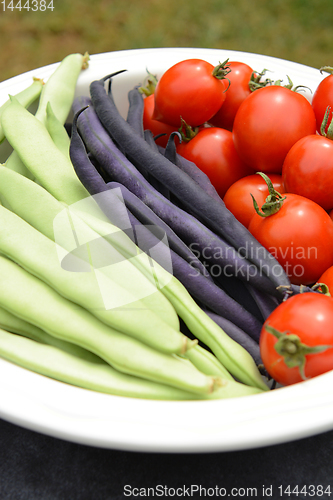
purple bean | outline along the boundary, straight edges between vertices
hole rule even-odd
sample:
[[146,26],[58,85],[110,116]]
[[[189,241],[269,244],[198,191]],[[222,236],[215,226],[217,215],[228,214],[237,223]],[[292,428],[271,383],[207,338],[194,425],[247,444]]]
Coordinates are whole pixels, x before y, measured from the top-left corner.
[[127,114],[127,122],[138,135],[142,138],[144,137],[143,116],[143,111],[144,105],[142,96],[139,91],[137,86],[128,92],[128,96],[129,106]]
[[116,143],[120,144],[127,157],[134,163],[144,165],[146,169],[166,186],[184,205],[217,234],[223,237],[241,253],[257,266],[261,274],[265,273],[276,287],[291,284],[284,270],[272,254],[263,247],[253,236],[233,215],[225,206],[216,200],[202,189],[199,189],[198,184],[184,172],[164,157],[151,149],[144,140],[140,140],[120,114],[113,100],[111,91],[108,95],[104,87],[106,79],[111,82],[110,75],[100,80],[93,81],[90,85],[90,94],[94,108],[102,124]]
[[[168,199],[170,199],[170,193],[169,191],[164,185],[151,175],[149,174],[148,174],[144,176],[150,184],[152,186],[164,196]],[[144,138],[146,142],[150,145],[150,147],[158,151],[158,147],[154,139],[152,132],[149,130],[144,130]]]
[[280,303],[278,299],[268,294],[264,293],[251,285],[250,283],[246,283],[245,285],[249,291],[256,303],[262,315],[263,321],[265,321],[269,315],[273,312]]
[[231,321],[222,316],[210,311],[205,309],[206,314],[217,324],[234,340],[241,345],[249,352],[255,361],[257,365],[263,364],[262,363],[259,346],[258,342],[251,337],[244,331]]
[[122,197],[127,209],[137,218],[140,223],[153,228],[154,232],[160,228],[162,230],[162,234],[167,236],[169,247],[190,264],[194,270],[196,270],[205,276],[211,281],[213,281],[209,273],[206,268],[202,263],[184,243],[172,230],[169,226],[162,221],[156,214],[122,184],[115,182],[109,182],[105,185],[110,189],[118,189],[121,193]]
[[219,202],[223,202],[221,198],[218,194],[215,188],[212,184],[208,176],[194,163],[180,155],[176,152],[175,136],[181,137],[181,135],[178,131],[177,133],[170,134],[168,142],[166,148],[159,146],[159,151],[170,161],[177,166],[186,173],[208,194]]

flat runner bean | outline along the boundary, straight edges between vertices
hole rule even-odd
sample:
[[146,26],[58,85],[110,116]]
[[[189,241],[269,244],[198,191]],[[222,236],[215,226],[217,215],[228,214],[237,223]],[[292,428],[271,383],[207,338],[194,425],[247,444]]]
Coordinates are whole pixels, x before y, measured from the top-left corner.
[[97,363],[105,363],[103,360],[89,351],[69,342],[66,342],[50,335],[36,326],[20,318],[19,318],[2,307],[0,307],[0,328],[12,333],[20,335],[40,343],[50,345],[57,348],[83,359]]
[[[38,120],[46,126],[47,120],[47,107],[49,103],[55,112],[56,110],[56,117],[61,124],[64,124],[70,111],[75,92],[78,77],[82,69],[88,68],[89,54],[81,54],[75,53],[67,56],[62,60],[55,71],[48,79],[39,93],[40,97],[38,107],[35,115]],[[8,168],[15,171],[25,176],[30,179],[34,179],[34,175],[29,170],[19,156],[15,148],[5,163]]]
[[25,368],[59,381],[83,388],[113,395],[144,399],[165,400],[174,400],[219,399],[250,395],[260,393],[259,390],[229,381],[222,387],[210,394],[196,394],[163,384],[122,373],[118,371],[106,363],[95,363],[81,358],[50,345],[44,345],[0,329],[0,356]]
[[67,300],[46,284],[7,258],[0,255],[0,275],[6,286],[0,287],[0,305],[13,314],[44,330],[48,333],[58,338],[78,345],[92,352],[120,371],[146,379],[196,393],[209,394],[223,384],[222,378],[204,375],[191,362],[185,363],[182,358],[160,352],[102,323],[89,312]]
[[19,156],[25,166],[38,181],[39,183],[59,200],[69,204],[73,203],[90,195],[79,181],[74,171],[70,160],[62,154],[52,140],[46,128],[35,116],[30,113],[13,97],[12,102],[3,112],[1,122],[6,137],[8,141]]
[[68,134],[65,128],[57,118],[53,110],[50,101],[47,105],[46,114],[47,114],[46,123],[46,127],[54,143],[63,154],[69,159],[69,153],[70,139]]
[[[41,93],[44,82],[41,78],[33,78],[32,84],[15,95],[16,99],[27,109],[31,104],[37,100]],[[0,120],[3,112],[10,103],[10,98],[0,107]],[[0,143],[5,139],[5,135],[0,124]]]
[[[71,355],[90,362],[100,364],[107,365],[107,363],[99,357],[88,351],[74,344],[59,339],[48,334],[39,328],[15,316],[8,311],[0,307],[0,328],[11,333],[17,334],[42,344],[52,346]],[[197,345],[191,350],[191,354],[187,353],[184,356],[189,359],[199,370],[208,375],[213,375],[220,376],[225,379],[234,380],[227,370],[220,364],[214,355]],[[163,391],[162,389],[160,396],[163,397]],[[43,358],[43,367],[45,364],[45,359]],[[243,393],[247,393],[246,388]],[[86,374],[84,370],[83,376]],[[31,345],[33,350],[33,343]]]
[[[10,171],[0,165],[0,201],[2,205],[10,210],[27,222],[33,227],[53,241],[55,240],[54,231],[54,219],[64,210],[65,206],[59,202],[46,190],[36,183],[12,171]],[[175,329],[179,329],[179,322],[178,317],[169,301],[159,293],[154,294],[141,299],[142,306],[153,311],[158,317]],[[93,203],[93,199],[90,198],[89,210],[91,214],[95,213],[96,220],[105,220],[108,224],[108,230],[117,232],[117,239],[122,233],[116,228],[113,229],[108,220],[100,210],[97,205]],[[64,248],[70,252],[73,248],[68,246]],[[67,239],[62,243],[68,245]],[[128,265],[133,264],[133,261],[129,261]],[[128,316],[125,309],[124,317]],[[146,279],[143,275],[139,279]],[[152,327],[156,323],[156,319],[151,326]],[[125,239],[127,246],[129,240]],[[96,233],[96,238],[100,235]]]
[[60,123],[64,124],[67,119],[70,112],[75,93],[78,78],[82,70],[87,69],[89,62],[89,57],[88,53],[83,54],[77,53],[67,55],[59,64],[57,68],[51,75],[46,82],[41,93],[38,108],[35,115],[38,120],[45,125],[47,118],[47,106],[50,101],[52,109]]
[[[95,273],[91,272],[69,272],[63,269],[60,263],[55,243],[35,229],[19,217],[0,205],[0,223],[2,228],[0,234],[0,252],[8,257],[58,291],[61,295],[85,308],[106,324],[126,333],[155,348],[164,352],[175,353],[184,353],[195,343],[180,332],[178,318],[173,308],[161,292],[154,287],[129,261],[121,259],[124,263],[119,272],[117,266],[111,266],[111,274],[104,274],[108,281],[112,293],[118,297],[124,294],[126,301],[124,308],[120,306],[106,310]],[[140,283],[139,288],[149,285],[150,295],[144,300],[138,300],[134,288],[135,283]],[[123,283],[131,281],[131,287],[123,288]],[[113,247],[107,244],[102,248],[106,252]],[[167,314],[172,323],[170,324],[163,320]],[[89,235],[92,231],[88,227]],[[162,314],[155,313],[160,310]],[[174,319],[169,317],[173,315]]]

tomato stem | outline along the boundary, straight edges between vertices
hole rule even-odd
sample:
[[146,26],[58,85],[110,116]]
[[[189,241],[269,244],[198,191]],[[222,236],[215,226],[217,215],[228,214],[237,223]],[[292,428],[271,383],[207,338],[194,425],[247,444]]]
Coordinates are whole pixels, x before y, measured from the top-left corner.
[[320,130],[320,134],[324,137],[328,139],[333,140],[333,122],[332,117],[331,115],[331,120],[329,126],[326,125],[328,125],[329,117],[331,113],[331,107],[327,106],[321,125]]
[[229,62],[229,58],[222,63],[221,62],[216,66],[214,68],[212,74],[215,78],[220,79],[224,79],[228,80],[229,84],[228,86],[223,92],[227,91],[230,85],[230,81],[227,77],[227,76],[231,71],[231,69],[228,63]]
[[324,283],[317,283],[311,287],[312,290],[317,291],[320,293],[322,293],[324,295],[331,296],[331,294],[329,290],[329,287]]
[[184,119],[180,116],[181,121],[181,125],[178,131],[180,133],[182,141],[187,142],[188,142],[196,136],[199,130],[199,126],[194,128],[187,124]]
[[[249,82],[249,87],[252,92],[260,88],[265,87],[269,85],[282,86],[282,85],[283,80],[281,79],[274,81],[268,78],[263,81],[260,80],[265,74],[269,70],[265,69],[261,73],[257,74],[254,72],[252,73],[251,78]],[[312,92],[310,88],[306,86],[302,85],[297,85],[299,86],[294,87],[293,83],[290,77],[287,74],[288,84],[283,85],[283,87],[295,92],[298,92],[299,89],[307,89]]]
[[145,80],[143,85],[139,87],[139,92],[147,97],[154,93],[158,80],[156,75],[154,75],[147,70],[149,69],[146,69],[148,75]]
[[[310,88],[306,86],[302,85],[298,85],[294,87],[293,83],[290,77],[287,74],[288,84],[283,87],[286,88],[295,92],[296,92],[300,89],[307,89],[311,92],[312,92]],[[279,80],[275,82],[275,85],[281,85],[282,81],[283,80]]]
[[332,345],[325,345],[309,346],[303,343],[298,335],[285,331],[286,332],[281,332],[268,324],[265,324],[265,328],[267,332],[272,334],[278,339],[274,346],[275,350],[283,359],[288,368],[298,367],[303,380],[307,379],[305,373],[306,355],[308,355],[320,353],[332,347]]
[[250,193],[253,201],[254,208],[257,214],[263,217],[267,217],[276,213],[279,211],[283,203],[287,196],[282,197],[282,196],[274,187],[269,177],[265,174],[261,172],[257,172],[265,181],[268,187],[269,194],[261,208],[261,211],[252,193]]
[[249,83],[248,83],[250,91],[252,92],[258,89],[272,84],[272,80],[267,78],[263,81],[261,81],[261,78],[265,75],[267,71],[270,71],[267,69],[263,69],[260,73],[256,72],[252,72],[252,74]]
[[333,67],[328,66],[324,66],[320,68],[320,73],[323,74],[321,73],[326,72],[328,73],[333,74]]

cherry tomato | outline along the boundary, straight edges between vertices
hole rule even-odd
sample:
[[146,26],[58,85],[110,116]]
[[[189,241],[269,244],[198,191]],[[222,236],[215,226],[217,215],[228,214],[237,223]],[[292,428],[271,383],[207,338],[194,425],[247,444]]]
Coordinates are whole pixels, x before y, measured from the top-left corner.
[[333,141],[320,135],[309,135],[299,140],[292,147],[285,158],[282,171],[282,175],[285,186],[287,192],[294,193],[304,196],[314,201],[323,207],[327,211],[333,209],[333,191],[330,186],[333,186]]
[[[315,114],[317,131],[320,132],[323,120],[327,107],[330,106],[333,110],[333,76],[331,73],[321,81],[317,87],[313,95],[312,102],[312,106]],[[331,120],[331,116],[328,121],[328,125]]]
[[307,135],[314,134],[316,130],[316,122],[314,112],[309,102],[303,95],[282,86],[273,85],[256,90],[246,98],[240,106],[236,114],[233,130],[235,146],[240,157],[255,170],[259,170],[266,173],[281,173],[284,159],[290,149],[298,140]]
[[283,385],[291,385],[302,381],[306,378],[312,378],[324,373],[333,369],[333,298],[324,294],[307,292],[292,296],[282,303],[272,312],[263,325],[260,338],[260,351],[263,363],[268,373],[279,383]]
[[[238,180],[229,187],[223,199],[226,206],[241,223],[246,227],[248,227],[255,211],[251,194],[254,196],[259,206],[262,206],[269,194],[267,185],[263,178],[255,173]],[[283,193],[285,192],[282,180],[282,176],[278,174],[270,174],[269,177],[272,182],[273,186],[278,192]]]
[[171,125],[153,119],[154,105],[154,95],[152,94],[144,98],[143,123],[144,129],[152,130],[151,131],[155,137],[160,134],[166,134],[156,139],[155,143],[165,148],[170,134],[178,129]]
[[277,213],[266,217],[262,217],[256,213],[249,224],[249,230],[262,245],[268,249],[284,268],[292,283],[308,285],[315,283],[324,271],[333,265],[333,222],[325,210],[313,201],[295,194],[287,193],[286,198]]
[[174,65],[163,73],[157,84],[154,92],[155,98],[155,105],[153,118],[170,124],[179,128],[181,125],[181,118],[189,125],[193,127],[199,126],[206,122],[218,111],[225,99],[225,92],[228,86],[228,80],[220,79],[213,75],[214,69],[213,65],[201,59],[189,59],[180,62]]
[[331,296],[333,296],[333,266],[331,266],[321,275],[317,281],[318,283],[322,283],[326,285]]
[[222,106],[216,114],[210,119],[210,123],[215,126],[221,127],[231,131],[236,113],[240,105],[243,101],[251,92],[249,86],[249,82],[253,72],[253,69],[248,65],[244,63],[236,61],[229,61],[228,65],[231,71],[227,76],[230,83],[228,90],[225,94],[225,100]]
[[198,133],[188,142],[184,141],[177,146],[177,152],[182,156],[196,164],[208,177],[220,196],[223,197],[228,188],[237,180],[249,174],[251,170],[248,167],[239,157],[235,149],[231,132],[227,130],[216,127],[206,127],[200,129]]

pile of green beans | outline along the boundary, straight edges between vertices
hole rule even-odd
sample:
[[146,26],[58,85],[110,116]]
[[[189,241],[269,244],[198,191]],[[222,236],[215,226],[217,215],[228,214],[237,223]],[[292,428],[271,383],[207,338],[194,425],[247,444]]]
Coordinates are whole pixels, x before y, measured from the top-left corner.
[[[203,312],[180,282],[164,269],[137,248],[126,234],[110,223],[76,176],[69,157],[69,138],[64,126],[72,105],[78,77],[88,64],[89,55],[71,54],[64,59],[46,82],[34,81],[30,88],[16,96],[9,96],[8,100],[0,109],[0,139],[5,137],[14,150],[0,169],[0,274],[3,284],[0,288],[0,356],[33,371],[76,386],[116,395],[142,398],[174,400],[230,398],[255,394],[268,390],[252,357]],[[113,307],[107,307],[96,278],[96,269],[91,262],[92,241],[100,245],[99,254],[121,264],[98,268],[98,274],[107,283]],[[63,265],[69,252],[81,272],[69,272]],[[181,332],[179,317],[183,320],[193,336],[191,340]],[[27,109],[38,97],[39,103],[35,115]],[[82,252],[72,251],[79,248]]]

